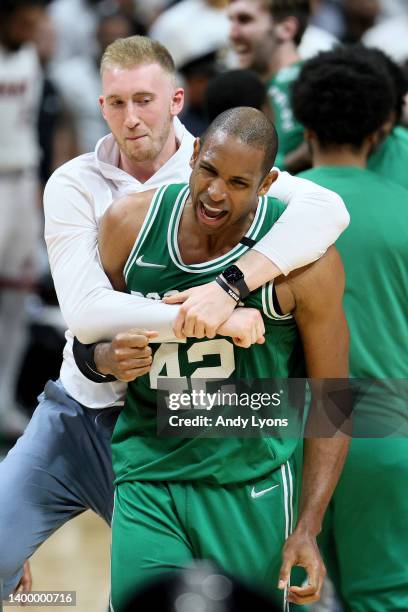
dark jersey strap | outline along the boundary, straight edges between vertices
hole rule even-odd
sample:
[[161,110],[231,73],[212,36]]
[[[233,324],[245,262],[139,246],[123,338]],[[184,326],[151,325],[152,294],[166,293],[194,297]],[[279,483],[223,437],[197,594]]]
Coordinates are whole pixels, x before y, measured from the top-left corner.
[[281,316],[285,316],[281,309],[278,299],[276,291],[275,282],[272,287],[272,297],[273,307],[277,315]]

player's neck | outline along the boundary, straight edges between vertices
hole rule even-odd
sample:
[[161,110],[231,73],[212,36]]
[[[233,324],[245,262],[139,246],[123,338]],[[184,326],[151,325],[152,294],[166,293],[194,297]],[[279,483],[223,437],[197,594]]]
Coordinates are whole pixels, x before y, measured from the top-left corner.
[[269,65],[269,72],[266,76],[266,80],[267,80],[278,74],[280,70],[300,61],[301,59],[296,46],[292,42],[288,42],[282,44],[278,46],[275,53],[271,57],[271,61]]
[[179,246],[183,261],[187,264],[201,263],[215,259],[231,251],[239,242],[242,237],[246,234],[252,223],[256,212],[256,208],[248,215],[244,218],[229,226],[222,228],[221,232],[209,234],[202,229],[197,221],[196,215],[190,199],[186,203],[181,219],[179,230]]
[[367,167],[367,155],[366,151],[359,150],[359,151],[354,150],[349,147],[344,147],[328,150],[315,150],[313,154],[313,167],[326,166],[351,166],[358,167],[363,169]]
[[172,125],[170,129],[169,135],[162,149],[158,156],[152,160],[142,161],[134,161],[125,156],[122,151],[120,152],[119,167],[126,172],[138,180],[143,183],[150,179],[176,152],[178,148],[178,144],[173,125]]

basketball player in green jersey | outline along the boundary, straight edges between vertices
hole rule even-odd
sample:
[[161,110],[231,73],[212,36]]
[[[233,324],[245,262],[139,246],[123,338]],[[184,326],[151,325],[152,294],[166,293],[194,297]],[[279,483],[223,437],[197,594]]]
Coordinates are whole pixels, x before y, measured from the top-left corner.
[[405,126],[401,125],[401,120],[405,103],[405,98],[408,91],[408,81],[401,67],[392,60],[384,53],[378,49],[370,49],[371,52],[378,61],[384,63],[394,83],[395,95],[395,106],[391,111],[390,116],[383,128],[385,137],[378,145],[368,159],[368,168],[386,178],[408,189],[408,130]]
[[[408,498],[403,483],[408,482],[408,443],[398,430],[395,410],[399,409],[406,424],[407,395],[399,397],[400,383],[392,379],[407,378],[408,315],[408,191],[366,168],[368,154],[381,135],[381,128],[393,104],[393,85],[383,65],[369,50],[346,48],[321,55],[304,65],[294,89],[294,112],[306,127],[306,135],[313,153],[314,169],[303,174],[307,178],[336,191],[343,197],[351,216],[350,227],[336,243],[345,267],[346,283],[344,304],[350,331],[350,373],[353,377],[376,379],[380,393],[360,402],[354,412],[356,435],[366,439],[353,439],[345,466],[328,510],[320,543],[331,576],[347,612],[381,612],[408,609]],[[376,426],[375,435],[384,438],[368,439],[373,422]]]
[[279,140],[279,147],[276,162],[281,167],[296,173],[310,166],[310,156],[304,141],[302,125],[296,120],[293,114],[291,100],[291,90],[293,83],[297,78],[302,64],[298,48],[310,16],[310,0],[230,0],[228,11],[231,26],[230,39],[237,56],[240,67],[253,69],[265,83]]
[[[323,516],[341,469],[348,447],[347,438],[309,439],[305,442],[302,494],[297,525],[293,513],[297,505],[293,456],[298,440],[291,438],[224,438],[161,438],[156,436],[156,410],[158,379],[187,377],[208,379],[298,377],[304,373],[317,378],[347,377],[348,350],[347,327],[342,308],[343,276],[340,260],[333,248],[321,260],[282,279],[275,289],[270,284],[248,295],[241,313],[256,308],[262,312],[266,339],[246,350],[219,336],[214,339],[188,340],[186,344],[162,344],[155,351],[150,373],[129,384],[125,404],[112,438],[113,462],[116,478],[115,508],[112,529],[112,609],[119,610],[133,589],[159,574],[183,567],[196,557],[215,560],[220,566],[283,600],[293,565],[304,566],[308,574],[308,585],[288,588],[287,602],[306,604],[318,600],[325,572],[315,544]],[[208,282],[229,267],[251,242],[260,239],[283,212],[280,201],[264,197],[277,174],[269,171],[277,151],[274,127],[260,111],[243,107],[222,113],[210,127],[202,144],[195,142],[190,185],[177,184],[127,197],[114,203],[102,219],[99,237],[101,261],[115,289],[126,289],[158,299],[170,292],[183,290],[195,284]]]

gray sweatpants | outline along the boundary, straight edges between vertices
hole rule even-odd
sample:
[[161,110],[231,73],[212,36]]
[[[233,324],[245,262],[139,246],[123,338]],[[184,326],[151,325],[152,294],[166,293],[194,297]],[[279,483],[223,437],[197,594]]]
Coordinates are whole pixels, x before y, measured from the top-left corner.
[[21,577],[23,564],[47,538],[67,521],[88,509],[93,510],[110,525],[113,506],[113,472],[111,462],[110,439],[120,408],[95,410],[84,407],[67,395],[60,382],[49,381],[46,386],[27,429],[0,464],[0,583],[3,582],[3,598],[13,591]]

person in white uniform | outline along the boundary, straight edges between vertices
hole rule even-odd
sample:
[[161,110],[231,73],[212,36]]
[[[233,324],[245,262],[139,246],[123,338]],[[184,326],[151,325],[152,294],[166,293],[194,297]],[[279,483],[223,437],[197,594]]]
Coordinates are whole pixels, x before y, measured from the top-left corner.
[[29,42],[34,39],[36,25],[45,12],[39,0],[3,0],[0,5],[0,250],[0,429],[6,434],[21,434],[25,422],[16,408],[15,393],[18,371],[26,338],[26,320],[24,306],[27,289],[33,281],[33,262],[39,242],[40,217],[38,207],[38,180],[37,176],[40,154],[37,139],[36,123],[42,85],[40,68],[34,46]]
[[[183,90],[176,86],[174,64],[166,49],[148,38],[132,37],[117,41],[108,47],[102,59],[102,86],[101,107],[112,133],[100,140],[94,153],[85,154],[67,163],[54,173],[45,190],[46,237],[53,276],[63,315],[69,328],[60,381],[48,383],[27,430],[0,465],[0,502],[0,577],[4,581],[3,594],[11,592],[20,580],[23,563],[52,532],[72,517],[90,507],[110,524],[113,502],[113,479],[110,450],[110,436],[124,397],[125,385],[119,382],[108,382],[104,373],[95,372],[95,382],[89,381],[76,367],[72,353],[73,336],[88,344],[112,338],[116,334],[134,328],[158,331],[155,341],[176,340],[172,327],[180,324],[193,332],[210,334],[230,317],[236,304],[214,281],[192,294],[181,308],[114,291],[100,265],[97,248],[98,221],[114,199],[129,193],[150,189],[168,182],[188,181],[194,139],[176,118],[183,106]],[[237,262],[244,270],[246,282],[251,290],[271,278],[317,259],[347,226],[350,217],[338,195],[282,173],[272,193],[289,204],[280,224],[276,224],[270,234]],[[149,363],[146,335],[133,332],[133,352],[141,357],[140,368],[135,367],[132,374],[145,373]],[[217,310],[208,317],[205,311],[214,304]],[[195,329],[197,313],[200,319],[200,329]]]

